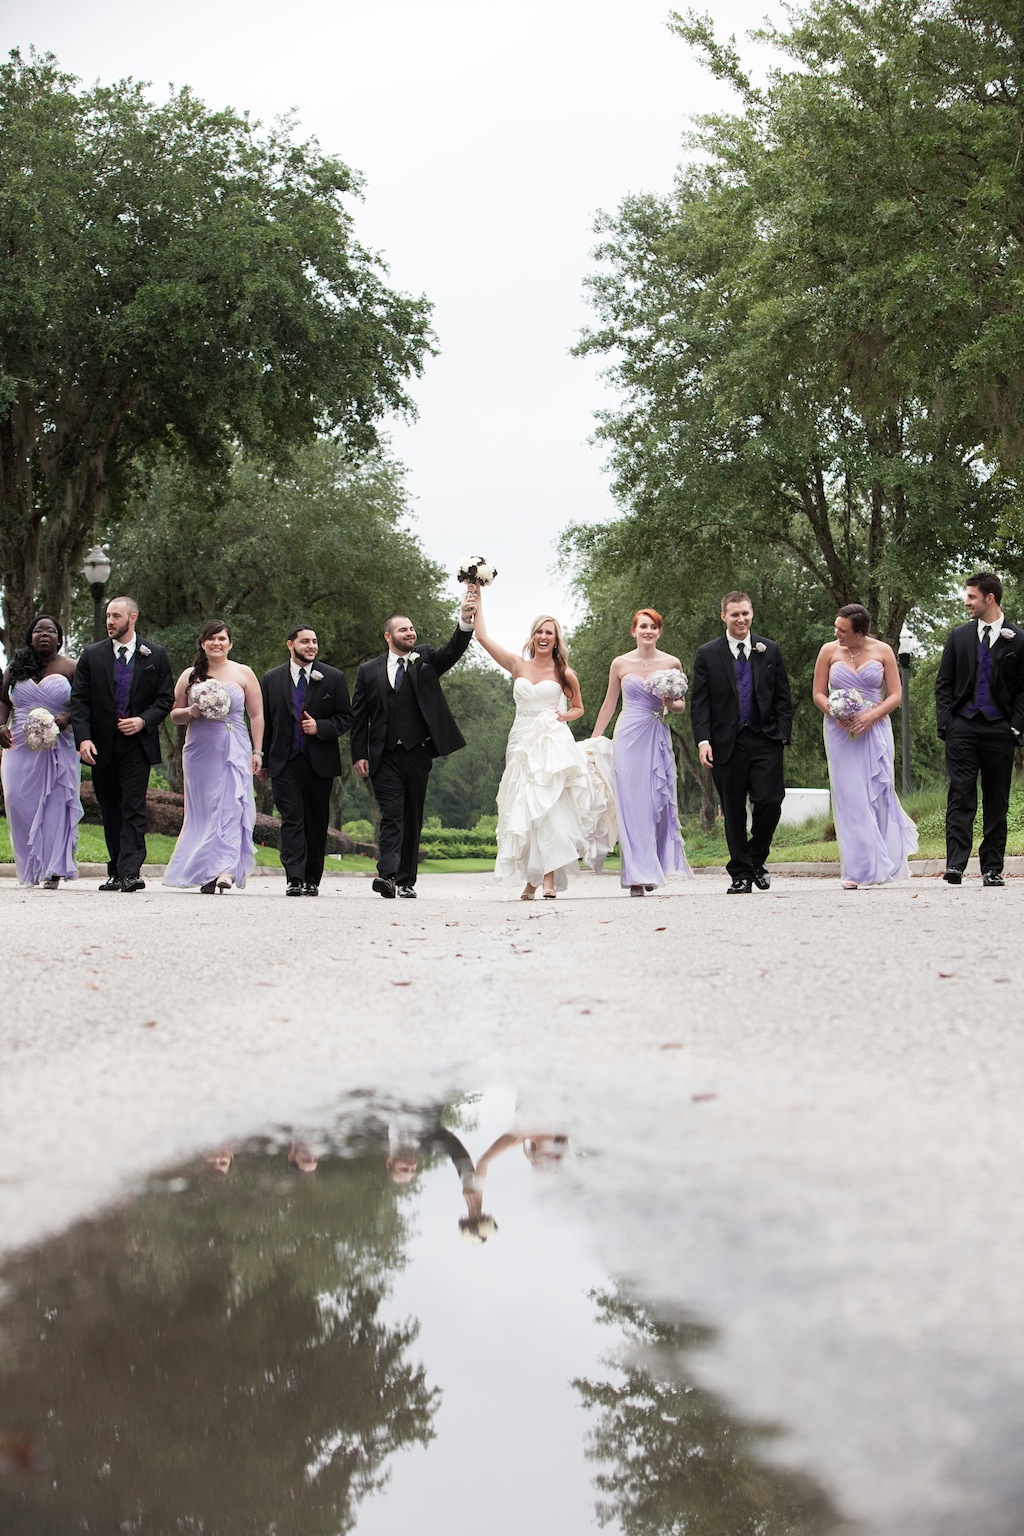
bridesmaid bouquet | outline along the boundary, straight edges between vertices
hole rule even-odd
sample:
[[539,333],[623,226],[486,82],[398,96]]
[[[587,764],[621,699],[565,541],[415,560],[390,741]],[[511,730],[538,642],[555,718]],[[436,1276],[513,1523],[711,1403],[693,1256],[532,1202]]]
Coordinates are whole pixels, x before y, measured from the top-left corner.
[[662,720],[667,719],[668,711],[664,706],[670,701],[677,701],[684,698],[688,689],[688,681],[685,674],[678,668],[656,670],[643,680],[643,688],[650,694],[662,702]]
[[857,688],[839,688],[829,691],[829,715],[840,724],[848,724],[868,706],[862,694]]
[[38,706],[27,713],[23,730],[23,740],[27,749],[33,751],[51,750],[56,744],[61,733],[50,710]]
[[457,581],[462,582],[469,582],[481,586],[491,585],[497,574],[497,569],[487,562],[483,556],[473,556],[460,564],[457,573]]
[[190,702],[197,706],[203,719],[214,721],[220,721],[226,719],[230,712],[231,702],[227,687],[211,679],[207,679],[193,685],[189,694]]

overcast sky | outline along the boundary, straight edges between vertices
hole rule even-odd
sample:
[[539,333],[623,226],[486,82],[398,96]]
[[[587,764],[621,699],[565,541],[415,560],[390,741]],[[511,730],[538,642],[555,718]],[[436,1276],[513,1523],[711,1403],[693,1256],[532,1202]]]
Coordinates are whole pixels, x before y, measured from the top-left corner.
[[[521,0],[514,6],[467,0],[294,0],[292,4],[196,0],[156,8],[122,0],[4,0],[0,20],[4,50],[35,44],[87,83],[130,77],[152,81],[154,97],[188,83],[210,107],[233,106],[266,121],[296,108],[302,129],[365,176],[365,201],[354,209],[358,238],[386,257],[394,287],[430,298],[441,352],[414,387],[420,417],[392,428],[393,449],[407,466],[417,532],[429,554],[451,570],[464,555],[483,553],[500,568],[490,607],[492,630],[504,644],[516,644],[541,610],[572,619],[565,583],[553,569],[558,532],[570,521],[604,519],[614,512],[599,448],[589,443],[595,409],[608,402],[595,365],[568,355],[589,314],[583,289],[598,210],[613,210],[627,193],[669,189],[689,115],[727,104],[728,98],[693,62],[685,45],[666,30],[671,0]],[[719,32],[744,34],[770,10],[765,0],[729,0],[714,7]]]

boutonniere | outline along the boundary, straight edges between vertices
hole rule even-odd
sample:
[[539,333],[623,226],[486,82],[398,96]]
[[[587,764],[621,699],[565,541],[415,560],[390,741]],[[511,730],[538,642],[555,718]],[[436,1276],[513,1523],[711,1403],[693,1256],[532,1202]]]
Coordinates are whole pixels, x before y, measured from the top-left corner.
[[760,653],[765,653],[767,648],[764,642],[756,642],[754,648],[755,652]]
[[410,664],[420,659],[420,656],[418,652],[413,651],[408,654],[405,659]]
[[1001,628],[999,633],[1001,638],[1008,639],[1016,637],[1016,632],[1013,628],[1006,627]]
[[152,653],[150,648],[144,644],[141,644],[138,648],[140,656],[149,657]]
[[312,682],[318,682],[323,680],[323,673],[315,669],[311,671],[310,676]]

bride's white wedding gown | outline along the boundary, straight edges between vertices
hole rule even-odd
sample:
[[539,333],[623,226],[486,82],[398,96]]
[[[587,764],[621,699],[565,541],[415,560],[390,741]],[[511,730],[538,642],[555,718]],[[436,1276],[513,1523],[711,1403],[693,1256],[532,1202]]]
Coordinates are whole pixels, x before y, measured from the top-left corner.
[[560,683],[553,679],[535,683],[519,677],[512,686],[516,712],[507,743],[505,768],[498,790],[497,858],[494,876],[506,880],[515,879],[540,887],[547,872],[554,872],[556,889],[565,889],[569,871],[575,872],[587,848],[587,826],[593,815],[587,759],[566,723],[557,719],[557,712],[566,706]]

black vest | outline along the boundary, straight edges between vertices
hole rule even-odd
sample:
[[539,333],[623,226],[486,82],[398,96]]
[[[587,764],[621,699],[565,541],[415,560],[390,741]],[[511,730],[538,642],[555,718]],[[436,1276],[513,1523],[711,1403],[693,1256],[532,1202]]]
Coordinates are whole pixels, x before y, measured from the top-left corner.
[[430,732],[407,675],[402,687],[396,692],[389,684],[387,688],[387,732],[385,745],[387,750],[394,750],[399,744],[406,749],[421,745],[429,736]]

